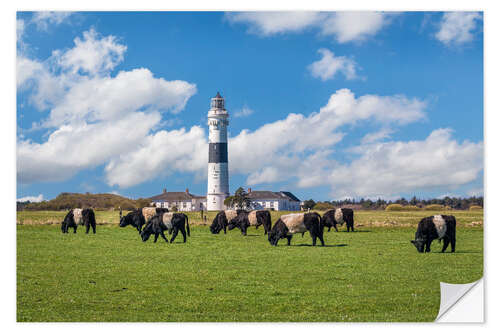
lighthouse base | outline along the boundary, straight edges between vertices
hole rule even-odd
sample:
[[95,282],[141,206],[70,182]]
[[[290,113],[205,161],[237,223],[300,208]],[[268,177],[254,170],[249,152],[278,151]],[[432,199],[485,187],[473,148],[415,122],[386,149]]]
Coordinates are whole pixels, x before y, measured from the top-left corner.
[[224,210],[225,208],[224,202],[225,198],[229,195],[225,194],[207,194],[207,210],[209,211],[213,211]]

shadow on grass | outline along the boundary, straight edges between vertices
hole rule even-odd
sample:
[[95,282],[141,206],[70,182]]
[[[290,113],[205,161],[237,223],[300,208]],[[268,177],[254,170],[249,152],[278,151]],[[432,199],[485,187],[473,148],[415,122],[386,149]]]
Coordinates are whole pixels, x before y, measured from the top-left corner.
[[[367,232],[372,232],[372,230],[361,230],[357,229],[356,231],[352,231],[348,232],[347,230],[339,230],[338,233],[350,233]],[[337,232],[333,230],[333,231],[328,232],[327,230],[325,233],[337,233]]]
[[[314,246],[311,244],[301,244],[293,245],[293,244],[289,246],[295,247],[344,247],[349,245],[347,244],[342,244],[332,245],[326,244],[323,246],[320,245],[322,244],[316,244],[316,246]],[[284,246],[288,246],[289,245],[282,245]]]

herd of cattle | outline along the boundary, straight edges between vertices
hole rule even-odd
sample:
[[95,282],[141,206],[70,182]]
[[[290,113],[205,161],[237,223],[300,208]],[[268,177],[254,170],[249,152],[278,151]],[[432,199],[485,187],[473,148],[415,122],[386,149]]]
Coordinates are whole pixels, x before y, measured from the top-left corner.
[[[280,216],[273,226],[270,212],[266,210],[256,210],[252,211],[240,210],[225,210],[218,213],[210,226],[211,234],[218,234],[223,230],[231,230],[238,227],[243,235],[247,235],[247,228],[253,225],[257,228],[262,225],[271,245],[277,246],[279,240],[286,237],[288,246],[294,234],[309,232],[312,238],[312,245],[316,246],[316,239],[320,240],[322,246],[324,246],[323,231],[326,226],[329,232],[332,227],[338,232],[337,224],[341,226],[345,223],[348,231],[354,231],[354,217],[353,210],[349,208],[339,208],[329,210],[322,215],[315,212],[289,214]],[[134,210],[123,216],[120,208],[120,227],[132,226],[136,228],[145,243],[153,234],[155,243],[160,235],[168,243],[164,231],[173,234],[170,243],[174,241],[180,231],[183,236],[183,243],[187,240],[186,235],[190,237],[190,231],[187,214],[181,213],[171,213],[166,208],[147,207]],[[435,215],[421,219],[418,225],[414,240],[411,241],[419,252],[430,252],[430,245],[434,239],[444,240],[442,251],[443,253],[451,242],[451,251],[455,253],[456,235],[456,221],[454,216],[442,215]],[[68,228],[73,228],[75,234],[78,225],[85,225],[87,234],[91,226],[94,234],[96,233],[96,222],[94,213],[92,209],[70,209],[61,225],[62,233],[68,233]]]

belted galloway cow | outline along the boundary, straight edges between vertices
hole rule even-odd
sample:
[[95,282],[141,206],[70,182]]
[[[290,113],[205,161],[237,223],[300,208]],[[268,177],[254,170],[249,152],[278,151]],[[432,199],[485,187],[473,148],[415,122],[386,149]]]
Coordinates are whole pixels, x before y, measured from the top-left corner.
[[165,229],[169,231],[169,235],[173,233],[170,243],[174,241],[177,236],[178,232],[181,231],[183,238],[184,244],[187,240],[186,235],[187,230],[187,236],[190,236],[190,230],[188,222],[188,218],[186,214],[180,213],[159,213],[152,217],[141,232],[141,237],[144,242],[148,240],[153,233],[155,237],[154,243],[160,234],[167,243],[168,241],[164,234]]
[[120,208],[120,220],[119,227],[126,227],[127,225],[131,225],[138,230],[139,234],[142,230],[142,227],[155,215],[158,213],[163,213],[168,212],[168,208],[146,207],[140,209],[136,209],[130,212],[124,216],[122,215],[122,211]]
[[328,233],[333,226],[338,233],[337,224],[341,226],[345,223],[347,227],[347,233],[351,228],[351,231],[354,231],[354,227],[353,210],[349,208],[339,208],[335,209],[332,209],[325,212],[322,218],[322,222],[324,226],[328,227]]
[[289,246],[294,233],[302,233],[309,231],[312,238],[312,245],[315,246],[318,237],[324,247],[323,232],[324,227],[321,222],[321,216],[317,213],[313,212],[311,213],[298,213],[283,215],[279,218],[272,228],[268,235],[268,239],[271,245],[277,246],[279,240],[283,238],[287,238],[288,244]]
[[455,252],[456,236],[456,220],[454,216],[442,215],[436,215],[432,216],[426,217],[419,222],[415,236],[415,240],[411,240],[411,243],[417,248],[418,252],[424,252],[424,246],[425,248],[425,252],[430,252],[430,247],[433,240],[436,239],[444,241],[441,252],[445,252],[450,242],[451,244],[451,252]]
[[260,225],[263,225],[266,235],[271,229],[271,216],[269,211],[265,210],[260,210],[247,212],[242,210],[238,212],[237,216],[228,222],[228,229],[231,230],[237,227],[241,230],[242,234],[246,236],[247,234],[247,228],[250,226],[255,226],[257,230]]
[[230,221],[238,216],[237,215],[243,210],[224,210],[226,211],[221,211],[217,214],[212,223],[210,227],[210,231],[214,234],[218,234],[222,230],[224,230],[225,235],[226,234],[226,230],[229,222]]
[[78,225],[85,225],[86,229],[86,232],[88,235],[90,227],[92,227],[93,233],[96,234],[96,224],[95,215],[93,210],[88,208],[86,209],[76,208],[70,210],[66,215],[61,225],[61,229],[63,233],[68,233],[68,229],[73,228],[75,233],[76,233]]

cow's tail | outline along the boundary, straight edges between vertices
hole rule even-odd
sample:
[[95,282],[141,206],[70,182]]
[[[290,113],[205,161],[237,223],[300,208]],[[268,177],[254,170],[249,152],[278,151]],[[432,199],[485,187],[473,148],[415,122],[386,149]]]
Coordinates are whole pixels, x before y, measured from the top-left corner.
[[190,229],[188,221],[188,216],[186,215],[185,214],[186,218],[186,223],[187,235],[190,236]]

